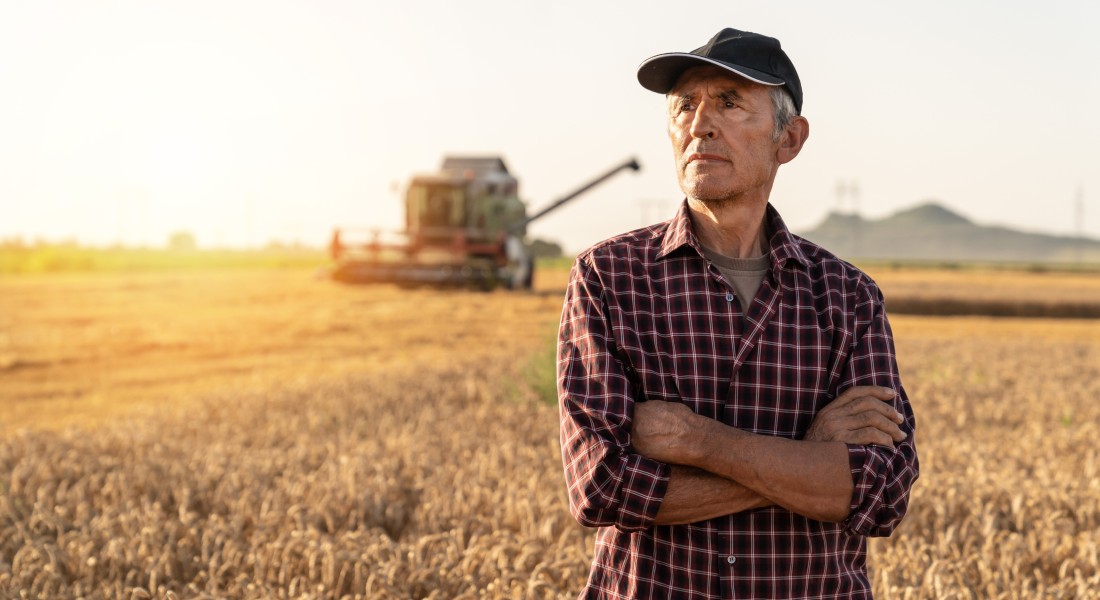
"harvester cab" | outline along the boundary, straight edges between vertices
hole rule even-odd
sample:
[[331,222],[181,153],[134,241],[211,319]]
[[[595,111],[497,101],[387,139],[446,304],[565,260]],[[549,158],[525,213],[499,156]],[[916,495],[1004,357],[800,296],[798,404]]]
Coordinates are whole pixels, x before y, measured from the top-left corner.
[[352,283],[384,283],[474,286],[487,289],[502,285],[515,289],[531,288],[535,259],[524,240],[527,225],[623,170],[640,168],[633,158],[531,216],[527,215],[526,206],[518,195],[518,182],[500,157],[446,157],[439,172],[415,176],[409,184],[405,198],[405,232],[387,237],[378,231],[339,229],[334,231],[330,248],[335,264],[332,274],[335,280]]
[[509,173],[501,158],[475,158],[447,157],[439,173],[417,176],[410,182],[406,197],[406,230],[411,233],[421,232],[429,238],[450,237],[455,231],[464,230],[475,236],[480,235],[491,238],[507,230],[508,226],[525,218],[525,206],[518,196],[518,181]]

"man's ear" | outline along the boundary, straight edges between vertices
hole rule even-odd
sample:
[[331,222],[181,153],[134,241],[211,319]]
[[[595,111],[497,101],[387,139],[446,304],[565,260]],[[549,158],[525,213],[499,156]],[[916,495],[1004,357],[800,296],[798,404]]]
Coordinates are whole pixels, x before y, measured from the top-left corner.
[[776,154],[777,161],[781,164],[786,164],[795,158],[800,152],[808,138],[809,132],[809,126],[808,121],[805,117],[799,116],[794,116],[784,129],[780,136],[779,145]]

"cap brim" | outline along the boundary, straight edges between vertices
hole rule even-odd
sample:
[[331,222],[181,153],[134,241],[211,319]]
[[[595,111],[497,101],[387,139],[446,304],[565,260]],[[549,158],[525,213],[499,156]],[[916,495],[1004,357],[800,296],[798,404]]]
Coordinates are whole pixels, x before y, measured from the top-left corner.
[[783,80],[774,76],[749,68],[688,53],[668,53],[654,56],[646,60],[639,66],[637,75],[639,83],[647,89],[659,93],[666,94],[672,89],[680,75],[689,68],[700,65],[709,64],[722,68],[756,83],[772,86],[778,86],[786,84]]

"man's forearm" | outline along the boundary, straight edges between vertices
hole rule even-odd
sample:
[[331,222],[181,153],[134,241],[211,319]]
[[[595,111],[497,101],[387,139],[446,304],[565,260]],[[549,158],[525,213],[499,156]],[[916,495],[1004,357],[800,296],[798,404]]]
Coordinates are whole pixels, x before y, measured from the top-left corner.
[[740,484],[771,502],[799,514],[818,520],[836,522],[845,519],[850,511],[853,487],[846,444],[839,442],[798,441],[789,439],[748,433],[712,420],[708,420],[699,432],[697,449],[692,454],[690,465]]
[[757,493],[736,482],[696,468],[677,465],[673,465],[667,489],[654,522],[659,525],[670,525],[690,523],[775,504]]
[[847,444],[864,445],[875,444],[890,448],[908,436],[899,427],[905,418],[888,402],[896,396],[893,390],[876,386],[862,386],[849,388],[817,414],[803,441],[749,433],[696,414],[683,404],[673,402],[649,401],[636,405],[631,434],[634,451],[666,463],[691,466],[740,484],[773,503],[805,516],[819,520],[837,522],[847,518],[852,508],[854,487]]

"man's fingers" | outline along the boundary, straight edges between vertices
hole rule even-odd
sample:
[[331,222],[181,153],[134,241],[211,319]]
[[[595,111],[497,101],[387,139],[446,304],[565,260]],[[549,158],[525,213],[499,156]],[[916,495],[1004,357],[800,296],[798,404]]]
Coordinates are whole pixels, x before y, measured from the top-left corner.
[[[846,443],[859,444],[873,443],[892,447],[894,443],[903,441],[908,436],[899,428],[904,422],[904,417],[895,410],[891,404],[870,396],[863,396],[848,399],[846,404],[825,407],[832,409],[819,411],[808,431],[805,439],[820,441],[841,441]],[[873,440],[869,440],[869,435],[873,435]],[[852,432],[859,432],[857,437]]]
[[[894,442],[899,442],[904,440],[906,436],[898,426],[898,423],[889,416],[877,412],[869,411],[859,414],[858,421],[866,428],[874,428],[888,435]],[[891,408],[890,412],[896,414]]]
[[872,444],[891,448],[908,437],[899,426],[905,422],[904,416],[895,409],[892,400],[897,396],[893,389],[877,386],[857,386],[846,390],[817,413],[804,439],[816,441],[839,441],[851,444],[866,445]]
[[880,386],[855,386],[846,390],[840,394],[832,401],[826,407],[840,408],[858,400],[867,397],[882,401],[892,401],[896,396],[896,392],[892,389]]
[[825,415],[825,418],[842,418],[854,416],[867,411],[880,413],[896,423],[901,424],[904,420],[904,416],[893,408],[893,404],[882,400],[877,396],[859,396],[839,397],[819,411],[819,416]]
[[853,429],[857,427],[873,427],[885,433],[898,443],[907,437],[898,426],[904,422],[904,417],[889,404],[873,398],[863,397],[852,403],[848,407],[850,411],[841,422],[846,423],[849,429]]
[[894,440],[887,434],[881,430],[874,427],[868,427],[846,432],[844,442],[859,445],[877,445],[889,448],[894,448]]
[[856,416],[867,412],[879,414],[898,424],[904,423],[904,415],[893,408],[892,404],[887,403],[874,398],[866,397],[862,397],[849,404],[846,408],[845,414],[852,416]]

